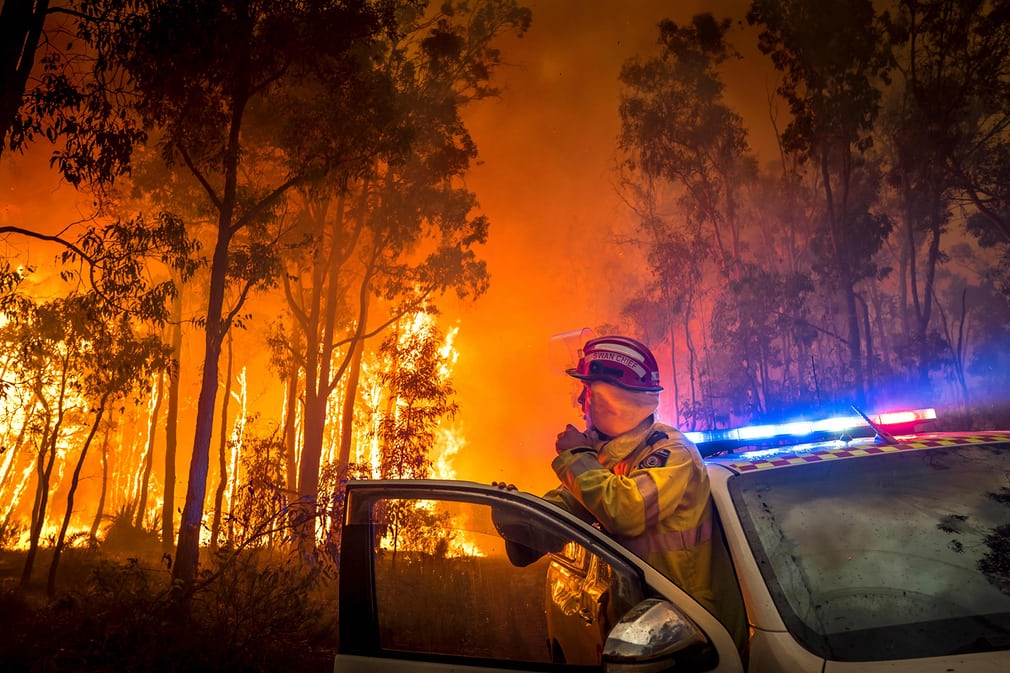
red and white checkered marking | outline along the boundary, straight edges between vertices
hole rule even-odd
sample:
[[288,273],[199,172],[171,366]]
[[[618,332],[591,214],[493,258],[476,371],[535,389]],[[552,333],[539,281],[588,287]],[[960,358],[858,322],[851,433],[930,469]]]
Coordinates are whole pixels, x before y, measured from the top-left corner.
[[1010,433],[1004,432],[987,432],[952,434],[941,436],[925,436],[902,440],[898,445],[870,445],[855,447],[820,449],[800,453],[786,454],[769,459],[757,459],[750,461],[725,462],[726,466],[739,472],[743,472],[839,459],[862,457],[885,453],[891,453],[943,446],[959,446],[1001,442],[1010,442]]

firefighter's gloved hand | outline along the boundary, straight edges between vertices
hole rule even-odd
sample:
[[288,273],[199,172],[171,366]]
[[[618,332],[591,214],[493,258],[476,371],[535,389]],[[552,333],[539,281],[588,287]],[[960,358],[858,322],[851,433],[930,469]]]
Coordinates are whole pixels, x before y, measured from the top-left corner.
[[595,437],[595,431],[581,432],[572,424],[568,424],[563,432],[558,434],[556,444],[556,452],[560,454],[566,451],[581,448],[592,450]]
[[511,483],[493,481],[491,485],[502,490],[513,491],[519,490],[515,485]]

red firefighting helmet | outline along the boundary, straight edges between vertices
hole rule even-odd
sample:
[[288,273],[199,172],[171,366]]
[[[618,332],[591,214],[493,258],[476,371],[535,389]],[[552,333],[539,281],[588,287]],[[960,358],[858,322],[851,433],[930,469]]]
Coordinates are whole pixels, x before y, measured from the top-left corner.
[[585,381],[605,381],[629,390],[655,392],[661,391],[658,363],[648,347],[634,339],[618,336],[607,336],[589,340],[584,345],[577,367],[566,370],[569,375]]

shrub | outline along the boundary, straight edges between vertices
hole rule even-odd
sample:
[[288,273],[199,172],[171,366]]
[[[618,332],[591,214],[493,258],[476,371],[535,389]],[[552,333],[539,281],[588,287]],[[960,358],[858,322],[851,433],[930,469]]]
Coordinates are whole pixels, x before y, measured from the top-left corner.
[[166,567],[145,567],[135,558],[120,562],[104,558],[94,561],[90,574],[80,587],[48,602],[20,592],[11,584],[0,592],[0,658],[4,672],[49,670],[72,673],[116,671],[182,673],[190,671],[261,673],[331,671],[337,632],[332,573],[301,565],[296,559],[243,552],[217,555],[204,574],[187,613],[180,615],[170,599],[171,577]]

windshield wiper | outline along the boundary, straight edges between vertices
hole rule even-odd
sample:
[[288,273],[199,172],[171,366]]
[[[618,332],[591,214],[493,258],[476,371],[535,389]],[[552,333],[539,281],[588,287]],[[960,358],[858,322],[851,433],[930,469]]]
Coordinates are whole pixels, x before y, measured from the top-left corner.
[[871,418],[860,409],[854,405],[850,407],[863,418],[870,427],[876,433],[875,442],[895,444],[897,441],[895,437],[880,427],[870,419]]

